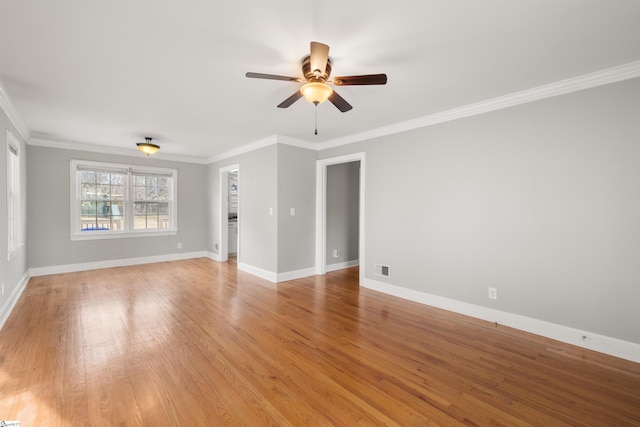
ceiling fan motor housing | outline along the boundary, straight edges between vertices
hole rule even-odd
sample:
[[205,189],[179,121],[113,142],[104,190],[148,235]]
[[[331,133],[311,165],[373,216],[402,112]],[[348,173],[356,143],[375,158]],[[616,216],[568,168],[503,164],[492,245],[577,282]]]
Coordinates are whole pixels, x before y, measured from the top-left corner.
[[322,75],[317,76],[311,68],[311,56],[308,56],[303,59],[302,64],[302,71],[305,78],[308,82],[326,82],[331,74],[331,60],[327,59],[325,71]]

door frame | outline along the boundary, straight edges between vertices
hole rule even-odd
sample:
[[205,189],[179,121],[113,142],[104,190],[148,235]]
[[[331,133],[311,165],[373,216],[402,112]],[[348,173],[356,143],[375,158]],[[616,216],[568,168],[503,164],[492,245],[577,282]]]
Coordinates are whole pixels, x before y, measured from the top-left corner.
[[365,182],[366,172],[365,153],[361,152],[346,155],[317,160],[316,167],[316,256],[315,264],[316,274],[322,275],[326,274],[326,247],[327,177],[327,170],[328,166],[358,161],[360,162],[359,185],[359,228],[358,251],[358,261],[360,266],[359,273],[359,285],[363,286],[364,277],[365,255]]
[[[219,168],[219,230],[218,234],[219,238],[219,259],[222,263],[228,261],[228,229],[229,199],[229,174],[233,171],[238,171],[238,188],[240,188],[240,168],[239,163]],[[238,263],[240,259],[240,222],[238,219],[238,233],[237,256]],[[240,214],[240,199],[238,196],[238,217]]]

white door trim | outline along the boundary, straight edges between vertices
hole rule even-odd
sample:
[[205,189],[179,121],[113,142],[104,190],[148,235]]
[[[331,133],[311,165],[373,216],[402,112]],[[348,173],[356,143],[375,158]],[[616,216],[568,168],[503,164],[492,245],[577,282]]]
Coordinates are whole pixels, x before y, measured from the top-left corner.
[[365,180],[366,175],[365,158],[365,152],[317,160],[316,172],[316,260],[315,265],[316,273],[321,275],[326,273],[326,215],[327,167],[331,165],[360,161],[359,198],[359,263],[360,267],[359,283],[362,287],[364,275],[362,269],[366,266],[365,257]]

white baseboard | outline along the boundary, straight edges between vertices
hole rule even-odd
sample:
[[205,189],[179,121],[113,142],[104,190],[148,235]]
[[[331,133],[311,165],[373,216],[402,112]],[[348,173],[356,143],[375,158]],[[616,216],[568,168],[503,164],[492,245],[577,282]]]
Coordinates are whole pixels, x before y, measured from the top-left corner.
[[239,262],[238,265],[239,270],[249,273],[274,283],[278,283],[282,282],[315,275],[316,271],[315,267],[312,267],[305,269],[280,273],[271,272],[248,264]]
[[0,309],[0,329],[3,327],[10,314],[13,309],[19,298],[23,292],[31,276],[27,270],[18,284],[14,289],[9,297]]
[[215,261],[220,262],[221,262],[221,258],[219,254],[207,251],[206,253],[206,257]]
[[342,263],[328,264],[326,265],[325,270],[327,272],[335,271],[343,269],[352,267],[360,265],[359,264],[359,260],[351,260],[353,261],[340,262]]
[[237,266],[238,270],[240,270],[251,274],[272,282],[277,284],[277,273],[269,271],[244,263],[238,262]]
[[497,323],[573,345],[635,362],[640,363],[640,344],[630,342],[536,319],[455,300],[393,285],[366,278],[363,283],[364,287],[416,302],[484,320]]
[[277,283],[282,282],[312,276],[316,274],[316,270],[315,267],[310,267],[310,268],[287,272],[281,273],[276,274],[276,279]]
[[110,260],[94,262],[43,267],[30,268],[30,274],[32,277],[52,274],[57,274],[91,270],[126,266],[162,262],[205,257],[207,256],[207,252],[203,252],[178,253],[155,256]]

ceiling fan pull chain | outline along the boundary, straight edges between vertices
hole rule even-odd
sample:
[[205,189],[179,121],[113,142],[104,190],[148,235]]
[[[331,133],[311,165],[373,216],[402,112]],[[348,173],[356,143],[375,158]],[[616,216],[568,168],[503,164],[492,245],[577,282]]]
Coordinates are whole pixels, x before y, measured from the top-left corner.
[[318,117],[318,106],[319,102],[317,101],[314,102],[315,106],[315,130],[314,134],[317,135],[318,133],[317,129]]

